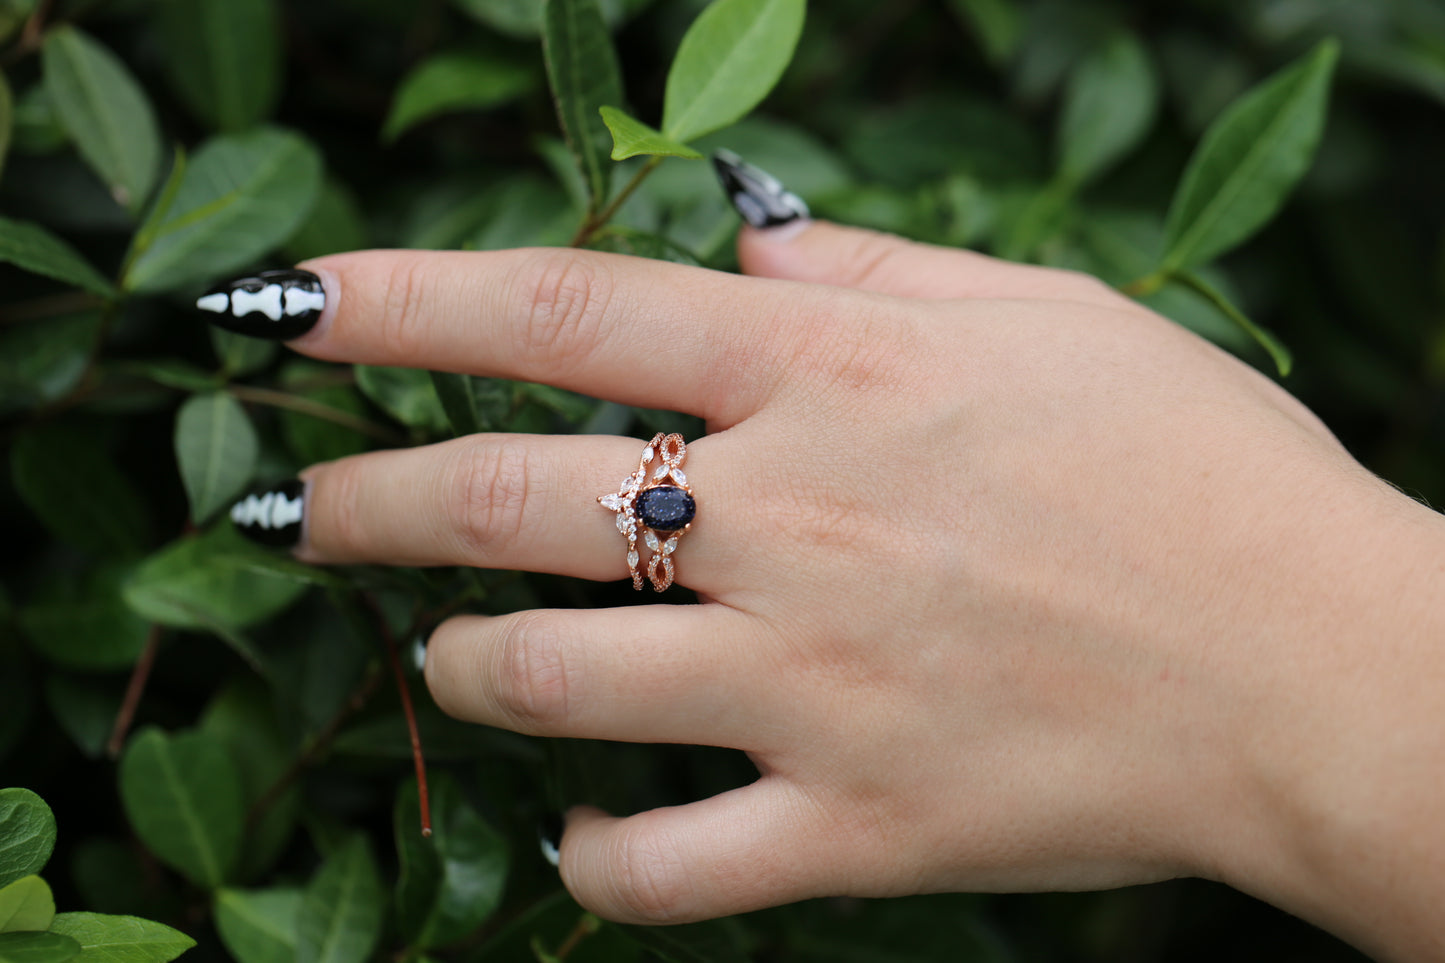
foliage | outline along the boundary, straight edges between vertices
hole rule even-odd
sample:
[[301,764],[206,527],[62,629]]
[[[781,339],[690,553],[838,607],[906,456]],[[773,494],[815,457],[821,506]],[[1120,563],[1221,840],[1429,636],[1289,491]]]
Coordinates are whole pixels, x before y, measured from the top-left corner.
[[[646,932],[599,922],[573,904],[535,850],[538,818],[576,800],[628,811],[709,795],[752,778],[746,758],[715,750],[541,741],[454,723],[427,703],[408,652],[448,612],[625,603],[628,590],[510,572],[312,568],[248,545],[232,531],[223,506],[250,484],[280,481],[316,460],[484,430],[634,433],[699,425],[537,386],[454,374],[318,364],[202,325],[187,304],[225,276],[363,246],[473,248],[569,243],[728,269],[736,220],[699,157],[725,145],[778,176],[823,216],[1095,274],[1283,378],[1379,473],[1437,503],[1445,497],[1445,267],[1440,170],[1445,169],[1445,13],[1425,0],[1192,0],[1169,7],[1102,0],[952,0],[948,3],[774,0],[307,0],[0,0],[0,439],[8,460],[0,495],[7,551],[0,568],[0,756],[7,783],[41,791],[62,815],[60,850],[49,808],[26,789],[0,791],[0,960],[164,961],[185,950],[247,963],[360,963],[364,960],[916,960],[1353,958],[1339,943],[1218,887],[1188,882],[1094,895],[822,901],[695,927]],[[397,674],[419,697],[415,720],[430,766],[432,836],[424,837]]]

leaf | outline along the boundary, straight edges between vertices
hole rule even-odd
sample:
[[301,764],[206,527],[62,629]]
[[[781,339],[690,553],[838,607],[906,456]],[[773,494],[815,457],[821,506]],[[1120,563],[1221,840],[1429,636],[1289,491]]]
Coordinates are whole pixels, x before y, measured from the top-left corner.
[[300,135],[272,128],[261,128],[242,134],[219,135],[205,143],[188,162],[169,210],[150,230],[142,245],[139,236],[121,286],[137,293],[171,290],[240,269],[283,243],[304,222],[320,188],[322,164],[316,148]]
[[123,684],[117,676],[75,675],[62,672],[50,672],[44,680],[45,703],[54,722],[70,738],[85,757],[97,760],[104,753],[123,699]]
[[159,923],[130,916],[120,916],[86,912],[73,912],[56,915],[51,931],[74,938],[81,946],[83,963],[168,963],[195,945],[195,941],[181,932]]
[[3,173],[5,160],[10,144],[14,122],[14,109],[13,96],[9,85],[3,74],[0,74],[0,173]]
[[468,375],[439,372],[429,372],[434,389],[450,424],[454,435],[458,437],[484,431],[477,411],[474,378]]
[[1330,81],[1339,50],[1338,42],[1326,39],[1311,52],[1235,101],[1210,127],[1192,157],[1174,197],[1167,222],[1161,270],[1168,273],[1210,261],[1245,240],[1275,214],[1311,162],[1323,131]]
[[1274,362],[1281,378],[1288,376],[1292,368],[1293,360],[1290,351],[1273,333],[1255,323],[1223,295],[1224,294],[1193,272],[1179,272],[1169,276],[1169,282],[1182,285],[1205,298],[1237,325],[1265,350]]
[[16,439],[11,456],[12,479],[23,500],[48,528],[63,540],[99,553],[125,556],[142,550],[149,538],[148,510],[129,480],[117,468],[94,436],[63,424],[25,431]]
[[51,810],[41,798],[30,790],[21,788],[0,789],[0,886],[6,886],[18,879],[38,873],[43,869],[53,850],[56,837],[55,821]]
[[136,79],[113,52],[86,34],[68,25],[49,30],[42,49],[44,84],[59,119],[85,158],[109,189],[118,203],[135,215],[143,207],[157,176],[161,157],[161,143],[154,111]]
[[0,217],[0,261],[8,262],[26,271],[48,277],[104,297],[114,296],[114,287],[73,248],[67,243],[36,224]]
[[1065,94],[1058,137],[1060,153],[1059,175],[1068,182],[1079,185],[1097,177],[1141,142],[1152,123],[1159,103],[1159,82],[1145,49],[1135,34],[1120,31],[1087,57],[1072,74]]
[[39,875],[30,875],[17,880],[0,889],[0,933],[24,931],[48,931],[55,914],[55,906],[51,889]]
[[162,4],[158,20],[175,91],[203,123],[224,131],[238,131],[253,126],[269,116],[279,91],[281,78],[281,41],[275,0],[187,0]]
[[[545,15],[542,3],[537,0],[453,0],[454,5],[482,23],[504,34],[521,39],[533,39],[543,32]],[[602,17],[608,29],[614,27],[637,11],[648,5],[653,0],[599,0]]]
[[996,67],[1006,64],[1016,51],[1022,34],[1023,16],[1013,0],[951,0],[950,4],[956,14],[976,35],[988,61]]
[[408,74],[399,85],[381,134],[384,140],[393,141],[407,130],[423,121],[445,113],[495,107],[520,97],[534,86],[537,77],[529,66],[488,54],[469,52],[450,52],[433,55]]
[[543,46],[547,70],[559,120],[565,139],[587,186],[589,213],[596,213],[605,205],[610,191],[612,168],[607,162],[610,139],[608,129],[598,113],[601,107],[623,101],[623,86],[616,54],[596,0],[545,0]]
[[225,378],[241,378],[262,370],[274,359],[280,348],[277,342],[246,336],[211,325],[208,333],[213,349],[220,364]]
[[330,856],[308,885],[297,917],[295,963],[361,963],[370,956],[379,938],[382,921],[383,895],[377,869],[365,836],[353,835]]
[[74,390],[86,373],[100,327],[100,312],[91,311],[79,314],[59,317],[40,323],[8,326],[0,331],[0,413],[23,410],[56,401]]
[[252,481],[260,444],[242,405],[228,394],[218,392],[193,396],[181,408],[177,416],[174,445],[181,476],[189,501],[193,523],[203,524],[221,507],[234,499]]
[[778,82],[791,59],[802,30],[805,14],[805,0],[715,0],[700,14],[684,36],[668,73],[661,130],[672,140],[685,143],[736,122],[762,101]]
[[428,372],[418,369],[357,365],[354,368],[357,385],[364,395],[401,423],[410,427],[439,432],[446,430],[448,422]]
[[0,40],[7,40],[24,25],[25,21],[32,15],[36,0],[0,0]]
[[178,539],[144,561],[122,587],[122,596],[128,605],[145,619],[180,628],[231,632],[273,616],[294,602],[307,587],[293,579],[255,571],[245,559],[257,550],[227,526],[219,526],[202,536]]
[[402,869],[395,894],[400,932],[411,945],[432,948],[465,938],[488,920],[500,902],[507,876],[509,858],[505,840],[482,819],[466,800],[456,782],[446,773],[436,772],[430,782],[433,835],[421,836],[417,785],[414,779],[403,784],[397,796],[393,825]]
[[230,879],[239,858],[244,819],[240,776],[225,744],[216,737],[200,731],[171,734],[150,726],[132,737],[118,765],[120,797],[128,819],[148,851],[201,887],[212,890]]
[[293,262],[299,262],[333,253],[357,250],[367,247],[369,234],[364,215],[353,192],[339,180],[327,178],[308,218],[298,231],[287,241],[284,249],[287,259]]
[[222,942],[238,963],[293,963],[296,952],[296,922],[302,901],[302,890],[295,888],[277,888],[245,891],[224,888],[216,892],[213,904],[216,923]]
[[78,955],[81,949],[79,944],[71,938],[62,934],[46,932],[42,933],[25,932],[0,934],[0,963],[64,963]]
[[58,665],[91,671],[121,669],[132,665],[146,644],[149,626],[126,606],[119,589],[128,572],[125,566],[106,565],[80,578],[55,580],[19,610],[19,622],[33,649],[44,658]]
[[613,140],[613,148],[610,155],[613,160],[622,160],[639,155],[674,156],[692,159],[701,159],[702,154],[662,134],[613,107],[603,106],[599,111],[602,120],[611,133]]

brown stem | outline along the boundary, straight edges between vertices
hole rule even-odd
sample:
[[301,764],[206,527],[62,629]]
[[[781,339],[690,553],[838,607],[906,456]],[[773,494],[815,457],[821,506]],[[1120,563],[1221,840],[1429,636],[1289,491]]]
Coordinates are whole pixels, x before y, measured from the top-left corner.
[[144,647],[133,669],[120,707],[117,713],[107,745],[107,755],[113,759],[119,756],[133,721],[155,662],[162,635],[162,627],[158,624],[152,624]]
[[0,59],[0,63],[7,66],[16,62],[39,49],[42,39],[45,21],[48,16],[52,0],[40,0],[24,27],[15,45]]
[[581,247],[588,243],[601,229],[605,227],[646,178],[662,161],[662,156],[653,155],[602,211],[585,219],[570,242],[570,247]]
[[404,446],[409,440],[399,433],[352,414],[310,399],[281,391],[244,385],[231,385],[225,390],[238,400],[273,406],[333,422],[394,446]]
[[103,303],[101,299],[90,293],[78,291],[71,291],[58,294],[39,297],[6,305],[0,313],[0,324],[10,324],[53,317],[66,314],[70,314],[98,306]]
[[592,914],[584,912],[568,936],[553,955],[559,961],[564,961],[574,951],[584,938],[596,932],[600,925],[600,920]]
[[412,699],[401,663],[396,640],[379,605],[369,596],[363,596],[363,600],[374,616],[378,631],[382,638],[392,667],[408,729],[418,786],[421,833],[425,837],[432,835],[431,817],[425,761]]

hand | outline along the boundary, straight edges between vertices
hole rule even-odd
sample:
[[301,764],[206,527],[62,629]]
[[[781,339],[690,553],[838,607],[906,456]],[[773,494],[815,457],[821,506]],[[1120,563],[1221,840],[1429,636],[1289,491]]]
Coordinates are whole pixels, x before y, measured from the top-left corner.
[[[1224,879],[1370,943],[1382,917],[1331,875],[1381,836],[1341,834],[1339,815],[1386,801],[1372,754],[1387,733],[1394,763],[1445,758],[1441,738],[1404,709],[1441,682],[1441,664],[1410,642],[1440,614],[1419,603],[1439,569],[1400,571],[1440,531],[1435,517],[1365,473],[1311,414],[1277,386],[1217,349],[1083,275],[1018,265],[817,223],[743,233],[740,276],[567,249],[472,253],[362,252],[313,261],[330,302],[318,326],[292,346],[320,358],[537,380],[629,404],[688,411],[707,418],[708,436],[688,443],[687,474],[697,495],[698,519],[677,553],[677,575],[704,603],[450,619],[431,637],[425,675],[440,706],[463,719],[544,735],[719,745],[747,750],[762,775],[756,783],[702,802],[617,818],[583,807],[569,814],[559,870],[579,902],[610,919],[666,923],[716,916],[819,895],[1110,887],[1192,873]],[[479,435],[427,448],[361,455],[308,470],[306,560],[471,565],[615,580],[626,576],[625,543],[596,499],[636,466],[637,439]],[[1382,600],[1396,629],[1384,667],[1361,652],[1379,634]]]

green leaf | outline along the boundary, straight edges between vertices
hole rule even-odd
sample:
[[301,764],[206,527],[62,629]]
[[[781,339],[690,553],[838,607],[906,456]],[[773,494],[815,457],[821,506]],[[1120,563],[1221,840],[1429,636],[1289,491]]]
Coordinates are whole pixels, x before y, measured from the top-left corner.
[[42,933],[25,932],[0,934],[0,963],[64,963],[80,953],[81,947],[75,940],[62,934],[46,932]]
[[0,74],[0,173],[3,173],[5,159],[8,152],[14,125],[14,109],[13,96],[9,85],[3,74]]
[[699,160],[703,155],[689,147],[670,138],[611,106],[602,106],[598,112],[613,138],[613,148],[610,155],[613,160],[621,160],[640,155],[673,156]]
[[1323,131],[1331,76],[1340,50],[1337,42],[1327,39],[1305,56],[1245,94],[1211,125],[1190,161],[1173,200],[1168,219],[1161,268],[1166,274],[1210,261],[1244,241],[1275,214],[1311,162]]
[[149,626],[126,606],[121,596],[120,587],[128,572],[125,566],[107,565],[81,578],[59,580],[47,586],[19,611],[19,623],[35,651],[48,660],[62,666],[90,671],[121,669],[132,665],[146,644]]
[[57,317],[41,323],[12,325],[0,330],[0,414],[23,410],[54,402],[73,391],[85,375],[100,326],[100,312],[90,311],[75,315]]
[[84,756],[90,759],[99,759],[105,751],[119,710],[122,704],[124,691],[121,677],[50,672],[44,680],[45,703],[54,722],[74,743]]
[[39,873],[48,860],[54,847],[56,836],[56,828],[53,815],[47,804],[34,792],[21,788],[0,789],[0,886],[7,885],[18,879]]
[[[542,3],[537,0],[453,0],[454,5],[485,25],[504,34],[521,39],[533,39],[543,32],[545,15]],[[631,15],[649,4],[653,0],[599,0],[602,17],[608,29],[614,27]]]
[[398,421],[410,427],[439,432],[447,430],[448,422],[429,373],[425,370],[361,365],[355,365],[356,384],[363,394]]
[[587,186],[589,212],[598,212],[606,202],[610,191],[612,167],[607,161],[611,138],[598,112],[603,106],[623,102],[622,80],[616,54],[596,0],[545,0],[543,46],[547,70],[560,123],[565,139]]
[[173,0],[160,6],[159,26],[175,91],[203,123],[224,131],[237,131],[256,125],[270,114],[281,84],[281,40],[275,0]]
[[951,6],[959,18],[975,33],[988,61],[996,67],[1002,65],[1012,58],[1017,49],[1022,32],[1023,16],[1013,0],[951,0]]
[[1071,184],[1082,184],[1097,177],[1139,144],[1151,126],[1158,107],[1160,83],[1142,43],[1133,33],[1119,32],[1091,54],[1074,70],[1066,90],[1058,137],[1060,154],[1059,175]]
[[36,0],[0,0],[0,40],[7,40],[24,25],[25,21],[32,15]]
[[73,248],[63,240],[36,224],[0,217],[0,261],[7,262],[29,272],[46,276],[104,297],[114,296],[114,287]]
[[295,963],[361,963],[369,958],[379,938],[382,922],[383,894],[377,868],[365,837],[357,834],[332,853],[308,885],[297,917]]
[[30,875],[17,880],[0,889],[0,933],[23,931],[48,931],[55,916],[55,905],[50,886],[38,875]]
[[479,432],[484,430],[476,405],[475,379],[469,375],[438,372],[429,372],[435,392],[455,435],[462,436]]
[[506,880],[509,859],[506,843],[467,802],[458,785],[447,773],[436,772],[430,782],[433,835],[424,838],[420,831],[420,811],[416,780],[409,780],[399,791],[394,812],[394,831],[402,869],[395,894],[401,934],[410,944],[428,949],[464,938],[488,920],[500,902]]
[[125,289],[143,293],[171,290],[240,269],[283,243],[305,221],[320,188],[322,165],[317,149],[301,135],[264,127],[242,134],[220,135],[205,143],[188,162],[170,208],[154,227],[139,234],[122,285]]
[[805,16],[805,0],[715,0],[700,14],[684,36],[668,73],[661,130],[672,140],[685,143],[738,121],[762,101],[778,82],[791,59],[802,30]]
[[369,234],[365,218],[355,195],[344,183],[329,177],[324,183],[320,194],[305,223],[286,243],[284,250],[288,261],[299,262],[333,253],[363,249],[367,247]]
[[256,373],[270,364],[280,350],[280,345],[273,341],[241,335],[212,325],[208,333],[212,346],[225,378],[240,378]]
[[296,923],[302,901],[301,889],[285,887],[246,891],[223,888],[216,893],[213,904],[216,923],[222,942],[238,963],[293,963],[296,957]]
[[1274,362],[1281,378],[1288,376],[1292,368],[1293,360],[1290,351],[1274,334],[1251,320],[1216,288],[1193,272],[1180,272],[1169,276],[1169,282],[1181,285],[1204,297],[1257,343],[1264,348]]
[[120,797],[127,817],[143,843],[158,859],[182,873],[198,886],[212,890],[230,879],[239,858],[244,820],[240,774],[223,740],[200,731],[172,734],[150,726],[136,734],[128,744],[119,764]]
[[61,933],[75,939],[81,946],[83,963],[168,963],[195,945],[195,941],[181,932],[159,923],[130,916],[118,916],[87,912],[72,912],[57,915],[52,926],[52,932]]
[[139,83],[116,55],[92,38],[71,26],[61,26],[47,33],[42,52],[45,87],[58,116],[84,158],[106,184],[116,201],[135,215],[143,207],[157,176],[161,157],[161,144],[154,112]]
[[433,55],[408,74],[399,85],[382,132],[383,140],[392,141],[416,124],[444,113],[491,108],[513,101],[535,86],[536,76],[529,66],[489,54],[469,52],[448,52]]
[[294,579],[258,572],[245,559],[257,550],[227,526],[219,526],[200,536],[177,540],[144,561],[122,587],[122,595],[127,604],[145,619],[180,628],[231,632],[274,615],[294,602],[307,587]]
[[248,417],[239,402],[224,392],[193,396],[180,408],[173,440],[181,475],[191,507],[191,518],[197,524],[203,524],[221,507],[234,499],[250,482],[254,472],[260,444]]
[[25,431],[17,438],[11,453],[12,480],[26,505],[61,539],[98,553],[126,555],[141,551],[149,539],[148,511],[135,489],[92,435],[63,424]]

